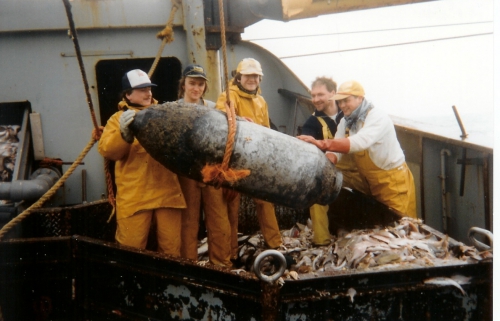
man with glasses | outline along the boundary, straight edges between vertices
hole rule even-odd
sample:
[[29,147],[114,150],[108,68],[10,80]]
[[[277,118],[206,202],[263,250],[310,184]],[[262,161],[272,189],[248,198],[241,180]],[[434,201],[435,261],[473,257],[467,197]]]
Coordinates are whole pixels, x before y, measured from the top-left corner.
[[[334,139],[317,140],[310,136],[298,136],[299,139],[315,145],[323,151],[327,151],[326,156],[335,164],[343,162],[342,171],[349,170],[349,166],[356,168],[358,176],[353,183],[349,176],[344,177],[344,186],[355,188],[372,196],[382,203],[408,216],[416,218],[416,209],[415,188],[412,174],[405,161],[405,157],[396,136],[395,128],[389,116],[366,99],[363,87],[357,81],[349,81],[342,84],[332,99],[337,101],[338,106],[344,114],[344,118],[340,122]],[[347,163],[342,160],[347,154],[351,160]]]

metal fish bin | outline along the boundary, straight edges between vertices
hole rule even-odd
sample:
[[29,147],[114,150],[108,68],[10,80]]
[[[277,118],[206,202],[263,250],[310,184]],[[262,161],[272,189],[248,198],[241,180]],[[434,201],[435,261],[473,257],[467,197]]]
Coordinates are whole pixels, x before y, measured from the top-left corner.
[[[31,155],[31,133],[30,129],[29,116],[31,112],[31,104],[27,101],[22,102],[0,103],[0,182],[9,183],[13,181],[27,179],[30,173],[30,165],[29,158]],[[19,208],[23,208],[23,205],[18,202],[14,202],[0,198],[0,228],[13,218],[20,212]],[[13,235],[19,231],[13,230],[9,235]],[[9,139],[5,136],[11,136]]]
[[[286,280],[282,285],[263,282],[252,273],[214,266],[208,263],[169,257],[151,250],[139,250],[119,245],[113,240],[115,225],[107,222],[111,209],[105,200],[82,205],[38,210],[22,223],[23,237],[0,242],[0,304],[3,320],[261,320],[492,320],[492,261],[488,261],[422,268],[396,268],[379,272],[356,270],[321,272],[294,280]],[[363,195],[343,188],[338,197],[330,207],[330,231],[334,232],[338,228],[365,228],[370,226],[388,224],[398,218],[399,214]],[[280,228],[289,228],[291,221],[302,221],[307,219],[309,212],[277,207]],[[469,283],[462,286],[464,293],[453,286],[426,284],[425,279],[463,275],[471,278]],[[240,221],[252,227],[239,226],[241,231],[258,229],[253,207],[243,200],[240,212]],[[426,226],[430,233],[443,237],[438,231]],[[456,241],[450,239],[450,247]]]

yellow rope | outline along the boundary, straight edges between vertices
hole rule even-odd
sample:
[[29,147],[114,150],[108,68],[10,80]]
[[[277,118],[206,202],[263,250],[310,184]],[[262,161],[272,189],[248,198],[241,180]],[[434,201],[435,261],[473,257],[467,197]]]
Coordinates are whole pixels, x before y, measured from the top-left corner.
[[162,39],[162,42],[159,49],[154,61],[148,73],[149,78],[151,78],[156,68],[165,46],[167,43],[171,43],[174,39],[174,35],[172,26],[176,11],[177,11],[181,4],[181,0],[172,1],[172,7],[168,21],[165,28],[157,34],[157,38]]
[[73,172],[90,150],[97,140],[92,137],[88,144],[78,157],[70,167],[65,173],[38,201],[33,204],[27,209],[13,219],[3,227],[0,231],[0,241],[3,239],[4,235],[18,223],[28,216],[32,211],[41,207],[47,200],[51,198],[64,183],[67,179]]

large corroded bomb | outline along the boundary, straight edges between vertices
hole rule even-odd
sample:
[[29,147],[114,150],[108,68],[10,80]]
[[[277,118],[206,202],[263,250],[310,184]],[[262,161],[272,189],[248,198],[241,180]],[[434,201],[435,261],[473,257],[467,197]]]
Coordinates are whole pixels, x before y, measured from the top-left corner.
[[[298,139],[253,123],[239,119],[237,125],[233,153],[230,159],[229,167],[236,170],[247,169],[251,171],[250,175],[237,181],[232,186],[225,182],[222,186],[231,188],[239,192],[280,205],[295,208],[306,208],[316,203],[326,205],[333,202],[341,189],[342,175],[320,150],[313,145],[303,142]],[[184,103],[171,102],[153,106],[138,112],[130,128],[141,144],[152,157],[176,174],[188,177],[197,181],[203,181],[201,171],[206,164],[221,164],[224,155],[228,131],[227,117],[223,112],[208,107]]]

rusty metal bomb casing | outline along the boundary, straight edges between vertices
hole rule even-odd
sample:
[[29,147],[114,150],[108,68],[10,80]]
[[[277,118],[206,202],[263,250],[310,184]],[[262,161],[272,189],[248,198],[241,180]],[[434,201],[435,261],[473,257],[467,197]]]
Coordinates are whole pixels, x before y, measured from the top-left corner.
[[[245,194],[277,204],[294,208],[307,208],[316,203],[324,205],[332,203],[340,191],[342,183],[342,174],[316,146],[279,132],[238,118],[233,153],[230,159],[229,167],[233,169],[247,169],[251,171],[250,175],[237,181],[232,185],[223,182],[222,187],[228,187]],[[228,126],[225,113],[209,107],[185,103],[169,102],[150,107],[137,113],[130,128],[145,150],[157,161],[175,173],[199,181],[203,181],[201,171],[206,164],[220,164],[223,159],[228,131]]]

